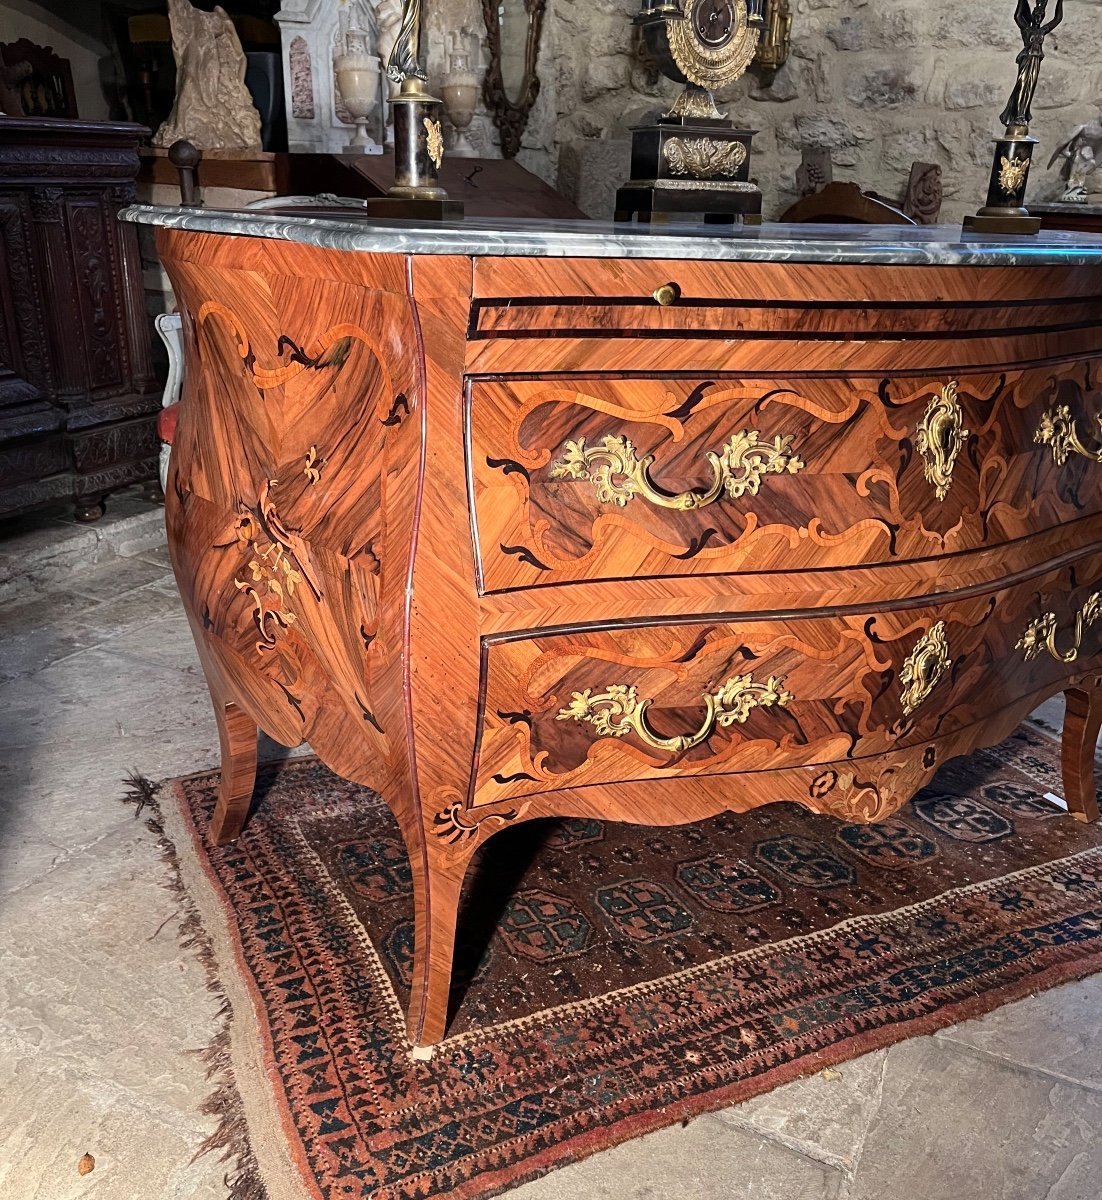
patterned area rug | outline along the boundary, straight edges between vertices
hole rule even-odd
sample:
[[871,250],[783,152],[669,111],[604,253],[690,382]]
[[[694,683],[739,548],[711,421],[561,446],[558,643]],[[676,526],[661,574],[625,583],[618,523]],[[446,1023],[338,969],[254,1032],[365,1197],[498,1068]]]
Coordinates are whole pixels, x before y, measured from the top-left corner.
[[489,1196],[626,1139],[742,1099],[883,1045],[938,1028],[1102,967],[1102,829],[1078,824],[1042,797],[1059,789],[1058,746],[1026,726],[1000,747],[948,765],[908,808],[877,827],[844,825],[785,803],[667,830],[576,820],[533,823],[506,831],[487,844],[466,887],[450,1035],[429,1062],[413,1061],[402,1029],[413,945],[410,874],[396,825],[375,794],[339,780],[313,759],[290,760],[261,778],[252,822],[238,844],[216,851],[202,840],[215,799],[216,775],[180,779],[161,796],[161,823],[194,915],[189,928],[233,1014],[212,1058],[223,1085],[212,1107],[224,1117],[214,1144],[236,1159],[235,1197],[370,1197],[374,1200]]

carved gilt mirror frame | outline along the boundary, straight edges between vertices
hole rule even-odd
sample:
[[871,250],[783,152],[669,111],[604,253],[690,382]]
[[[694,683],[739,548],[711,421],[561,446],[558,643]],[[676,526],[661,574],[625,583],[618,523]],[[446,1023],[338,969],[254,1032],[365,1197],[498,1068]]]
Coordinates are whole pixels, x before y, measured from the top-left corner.
[[765,0],[764,22],[754,59],[755,63],[762,67],[768,75],[774,74],[786,61],[790,51],[792,17],[790,0]]
[[510,96],[504,84],[502,57],[502,33],[498,12],[504,0],[481,0],[486,31],[490,62],[483,84],[483,98],[500,133],[503,158],[513,158],[519,152],[522,134],[540,89],[540,81],[536,71],[546,0],[511,0],[523,5],[528,21],[523,78],[517,96]]

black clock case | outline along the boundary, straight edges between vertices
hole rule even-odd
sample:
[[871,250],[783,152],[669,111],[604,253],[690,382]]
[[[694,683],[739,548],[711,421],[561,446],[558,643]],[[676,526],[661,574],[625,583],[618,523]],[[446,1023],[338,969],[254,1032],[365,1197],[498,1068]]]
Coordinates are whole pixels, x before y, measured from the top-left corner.
[[[728,120],[664,116],[653,123],[632,128],[631,177],[617,192],[615,219],[619,221],[650,220],[653,214],[700,215],[710,223],[731,223],[740,218],[745,225],[761,223],[762,192],[749,180],[751,143],[756,130],[735,128]],[[665,151],[667,143],[675,138],[691,141],[703,140],[722,143],[740,142],[745,148],[746,156],[734,174],[705,173],[688,177],[674,174]]]

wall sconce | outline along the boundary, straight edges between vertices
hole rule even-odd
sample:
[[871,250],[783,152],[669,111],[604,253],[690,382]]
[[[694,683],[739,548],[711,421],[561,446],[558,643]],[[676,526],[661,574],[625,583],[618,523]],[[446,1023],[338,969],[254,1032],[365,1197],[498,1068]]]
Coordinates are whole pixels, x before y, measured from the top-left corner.
[[764,2],[764,22],[754,62],[769,72],[776,72],[788,58],[790,47],[790,38],[792,18],[789,0],[758,0],[759,6]]

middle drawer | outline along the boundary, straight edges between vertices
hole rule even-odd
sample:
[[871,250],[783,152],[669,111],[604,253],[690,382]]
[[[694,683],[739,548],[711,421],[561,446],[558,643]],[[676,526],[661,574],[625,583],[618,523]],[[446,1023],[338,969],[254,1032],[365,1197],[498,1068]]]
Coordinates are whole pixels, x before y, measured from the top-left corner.
[[1086,456],[1062,453],[1043,433],[1062,412],[1083,432],[1094,429],[1102,401],[1088,362],[1053,367],[920,378],[583,378],[474,380],[469,385],[468,467],[483,592],[489,593],[581,581],[844,567],[934,557],[1014,540],[1102,510],[1102,467]]

